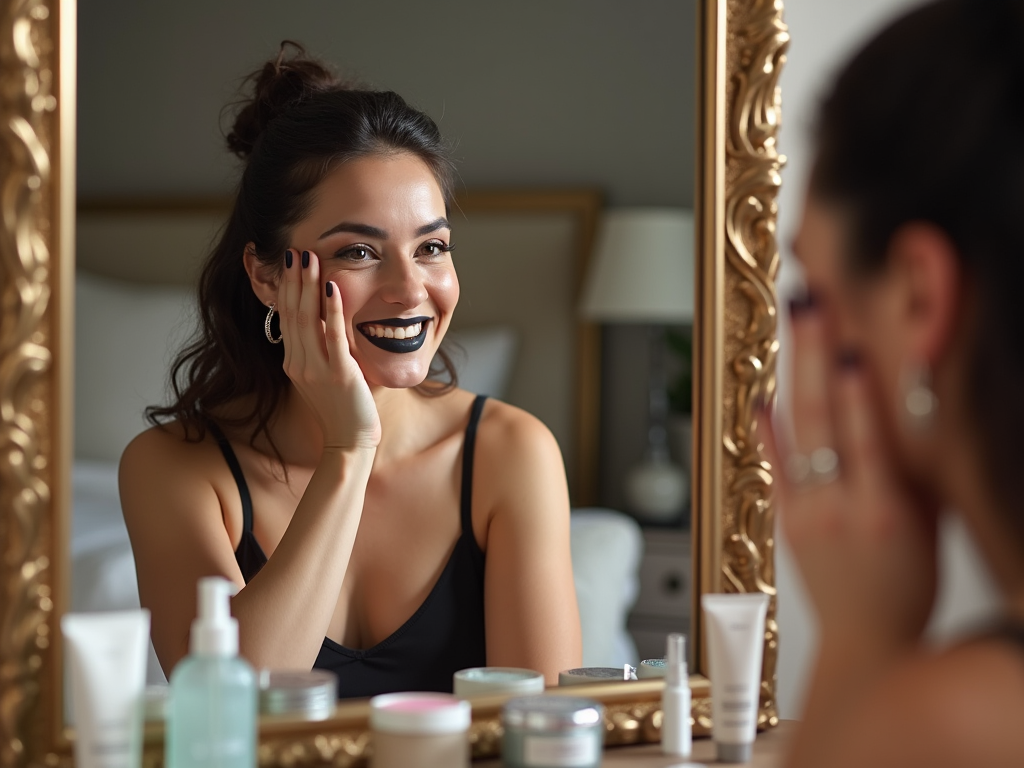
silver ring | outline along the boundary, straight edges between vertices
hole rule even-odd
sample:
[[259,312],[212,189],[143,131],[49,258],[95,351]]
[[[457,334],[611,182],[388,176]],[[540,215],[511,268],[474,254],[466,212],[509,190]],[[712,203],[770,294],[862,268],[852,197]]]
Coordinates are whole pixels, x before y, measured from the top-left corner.
[[821,447],[814,450],[808,455],[794,453],[789,456],[786,463],[786,475],[791,484],[798,486],[822,485],[832,482],[838,478],[839,472],[839,456],[831,447]]

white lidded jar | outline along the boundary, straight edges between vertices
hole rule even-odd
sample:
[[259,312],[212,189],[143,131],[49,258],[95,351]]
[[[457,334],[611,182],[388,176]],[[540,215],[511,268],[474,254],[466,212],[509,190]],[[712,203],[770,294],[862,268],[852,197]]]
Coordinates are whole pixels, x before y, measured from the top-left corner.
[[449,694],[435,693],[393,693],[375,696],[370,701],[371,710],[370,723],[373,734],[373,747],[370,762],[371,768],[407,768],[412,765],[421,768],[468,768],[470,756],[468,732],[471,721],[471,707],[469,702]]

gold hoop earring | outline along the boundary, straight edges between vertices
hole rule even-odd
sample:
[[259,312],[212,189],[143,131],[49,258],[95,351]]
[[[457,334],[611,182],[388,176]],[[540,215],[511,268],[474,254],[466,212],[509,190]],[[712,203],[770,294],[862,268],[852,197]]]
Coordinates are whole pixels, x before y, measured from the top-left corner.
[[271,327],[271,322],[276,309],[276,304],[271,303],[268,313],[265,320],[264,328],[266,337],[269,342],[273,344],[281,343],[283,337],[283,333],[276,338],[273,337]]

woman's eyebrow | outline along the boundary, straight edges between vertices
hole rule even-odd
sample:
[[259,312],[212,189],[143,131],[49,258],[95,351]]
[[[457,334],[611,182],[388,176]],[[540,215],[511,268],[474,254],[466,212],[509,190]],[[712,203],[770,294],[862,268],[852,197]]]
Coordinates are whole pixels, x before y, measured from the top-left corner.
[[440,229],[451,229],[449,222],[445,217],[439,217],[439,218],[430,223],[423,225],[416,230],[416,236],[419,237],[436,231]]
[[[350,222],[341,222],[320,235],[318,239],[322,240],[334,234],[345,232],[362,235],[368,237],[383,240],[389,239],[386,231],[380,228],[365,224]],[[448,221],[444,216],[418,228],[414,234],[418,237],[431,233],[443,228],[451,229]]]
[[369,225],[351,222],[341,222],[319,236],[318,240],[322,240],[331,235],[342,232],[346,232],[363,235],[368,237],[382,240],[387,239],[387,233],[385,230]]

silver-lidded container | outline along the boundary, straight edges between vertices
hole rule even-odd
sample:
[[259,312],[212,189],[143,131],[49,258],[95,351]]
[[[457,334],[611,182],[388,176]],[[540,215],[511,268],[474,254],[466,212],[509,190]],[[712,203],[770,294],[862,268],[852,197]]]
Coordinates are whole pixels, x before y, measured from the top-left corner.
[[332,716],[337,702],[338,682],[336,673],[325,670],[312,670],[308,672],[294,671],[279,671],[261,670],[259,676],[259,705],[261,714],[290,717],[305,720],[325,720]]
[[604,731],[602,705],[590,699],[560,696],[531,696],[512,699],[505,703],[502,712],[502,723],[504,730],[502,745],[503,764],[508,768],[562,768],[568,766],[576,768],[597,768],[601,765]]

